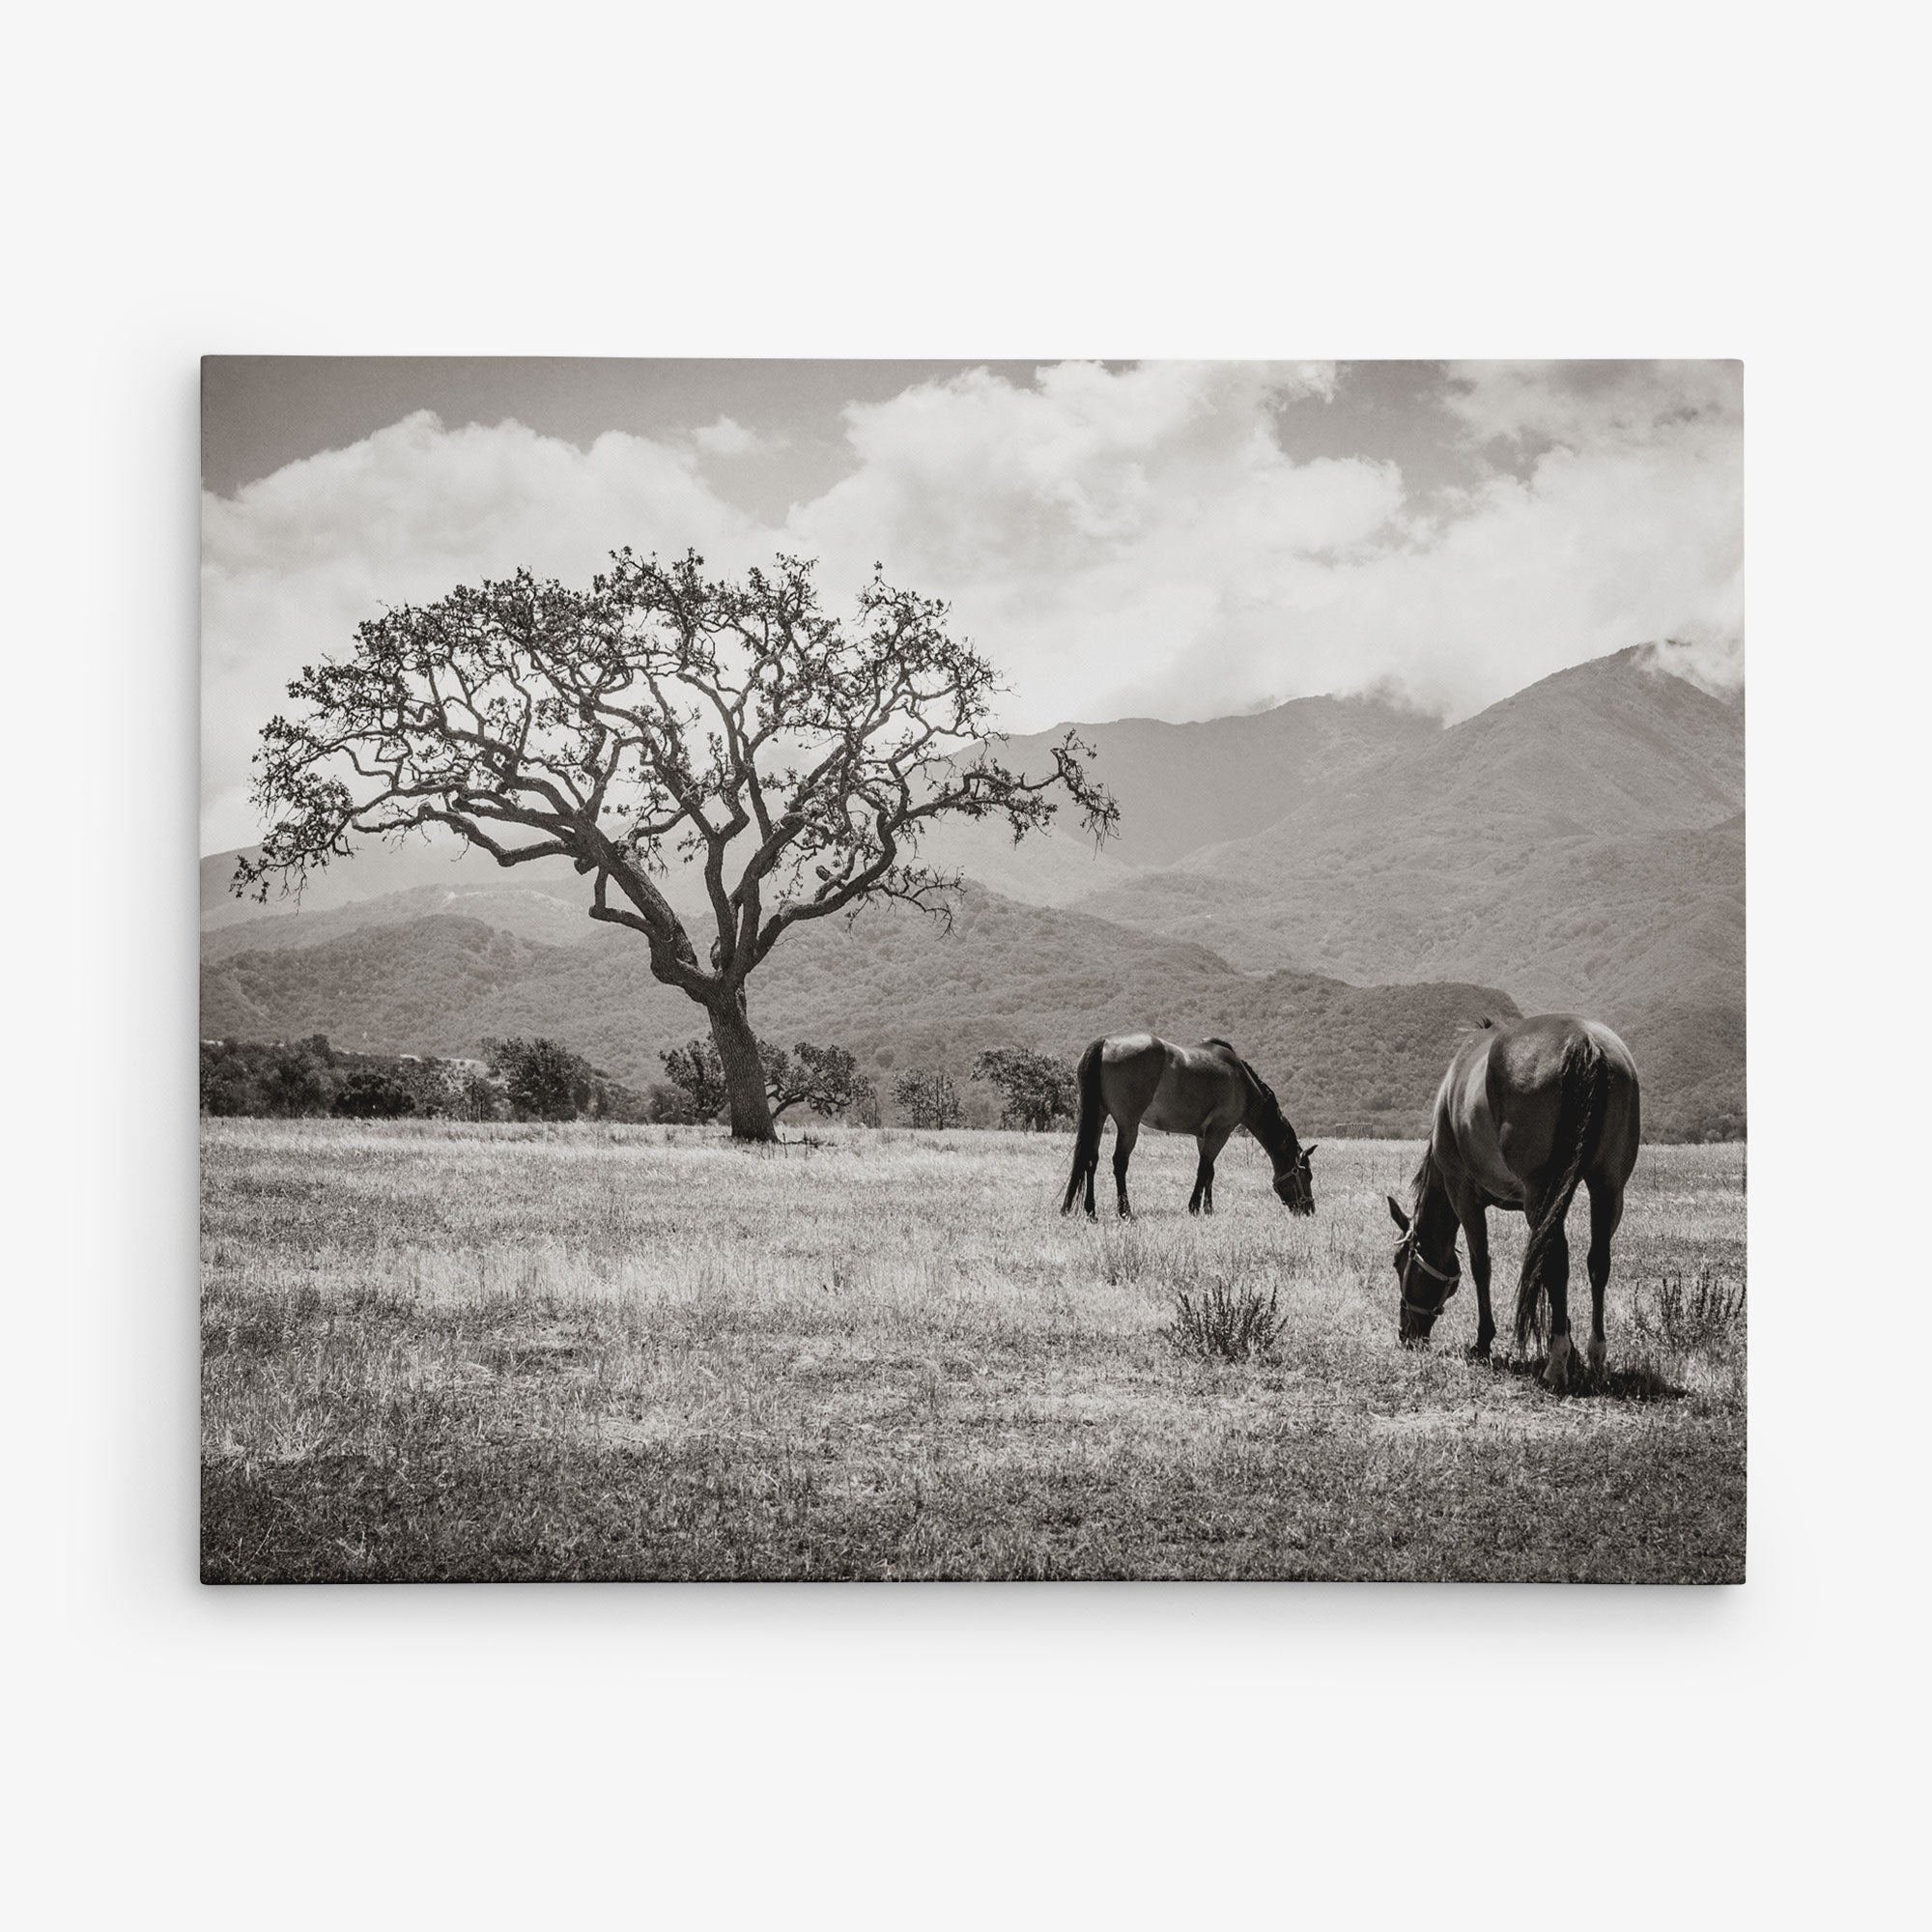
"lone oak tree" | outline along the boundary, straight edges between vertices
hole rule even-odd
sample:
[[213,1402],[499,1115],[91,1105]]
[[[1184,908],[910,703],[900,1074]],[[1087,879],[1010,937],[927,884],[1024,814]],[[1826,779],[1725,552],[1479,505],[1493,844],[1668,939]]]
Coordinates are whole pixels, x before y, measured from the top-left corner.
[[[776,1135],[747,1001],[747,980],[790,927],[882,899],[903,900],[945,918],[960,876],[921,863],[920,837],[939,818],[1004,819],[1017,841],[1071,802],[1096,839],[1112,831],[1118,807],[1088,772],[1092,753],[1070,730],[1052,750],[1052,771],[1035,779],[1000,763],[987,728],[998,685],[992,665],[947,630],[948,606],[871,577],[850,628],[820,609],[810,561],[785,556],[737,582],[707,578],[696,553],[667,566],[624,549],[586,592],[519,573],[361,623],[354,656],[305,668],[288,689],[308,714],[269,723],[256,760],[255,802],[275,821],[256,861],[242,863],[235,889],[265,899],[271,881],[298,892],[309,872],[352,853],[356,835],[395,838],[445,826],[506,867],[564,857],[590,882],[589,917],[634,929],[647,945],[652,973],[703,1007],[725,1074],[733,1136],[767,1141]],[[675,864],[699,867],[712,931],[702,949],[659,883]]]

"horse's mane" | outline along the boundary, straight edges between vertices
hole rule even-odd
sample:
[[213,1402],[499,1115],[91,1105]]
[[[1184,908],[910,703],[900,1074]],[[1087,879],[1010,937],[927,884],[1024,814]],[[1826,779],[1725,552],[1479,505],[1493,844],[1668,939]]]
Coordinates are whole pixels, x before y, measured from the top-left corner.
[[1433,1142],[1426,1145],[1420,1161],[1411,1182],[1411,1213],[1418,1216],[1430,1182],[1435,1175]]
[[[1281,1107],[1274,1092],[1257,1070],[1225,1040],[1216,1040],[1209,1043],[1224,1046],[1236,1059],[1245,1077],[1257,1092],[1263,1103],[1263,1123],[1271,1140],[1288,1147],[1298,1149],[1298,1138]],[[1274,1147],[1264,1141],[1271,1152]]]

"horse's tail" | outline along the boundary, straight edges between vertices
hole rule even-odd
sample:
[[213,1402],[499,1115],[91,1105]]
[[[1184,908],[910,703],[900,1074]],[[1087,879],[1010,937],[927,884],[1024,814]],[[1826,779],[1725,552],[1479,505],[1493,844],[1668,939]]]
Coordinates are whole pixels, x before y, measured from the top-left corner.
[[1071,1175],[1061,1210],[1064,1215],[1073,1210],[1085,1180],[1097,1169],[1102,1122],[1101,1073],[1103,1039],[1095,1039],[1084,1052],[1078,1064],[1076,1076],[1079,1094],[1079,1111]]
[[1516,1314],[1517,1347],[1524,1347],[1532,1328],[1540,1328],[1541,1303],[1548,1255],[1562,1230],[1571,1204],[1595,1147],[1601,1127],[1609,1079],[1609,1065],[1595,1040],[1583,1033],[1566,1047],[1559,1073],[1559,1106],[1551,1147],[1552,1159],[1568,1148],[1568,1157],[1560,1178],[1526,1243]]

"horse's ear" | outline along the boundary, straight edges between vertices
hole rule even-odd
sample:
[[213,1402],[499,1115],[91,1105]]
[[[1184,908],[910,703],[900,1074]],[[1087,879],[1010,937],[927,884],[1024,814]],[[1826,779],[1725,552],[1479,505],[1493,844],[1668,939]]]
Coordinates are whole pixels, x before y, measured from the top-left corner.
[[1392,1217],[1399,1230],[1406,1234],[1409,1228],[1409,1218],[1400,1207],[1393,1196],[1386,1196],[1387,1204]]
[[1320,1143],[1307,1146],[1302,1151],[1304,1161],[1310,1158],[1319,1148]]

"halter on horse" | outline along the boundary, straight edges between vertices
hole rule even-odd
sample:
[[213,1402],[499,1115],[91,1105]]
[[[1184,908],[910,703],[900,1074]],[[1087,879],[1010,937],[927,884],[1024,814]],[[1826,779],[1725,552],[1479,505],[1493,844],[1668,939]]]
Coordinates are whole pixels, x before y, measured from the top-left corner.
[[[1544,1329],[1543,1307],[1547,1299],[1548,1347],[1546,1380],[1562,1387],[1570,1371],[1568,1210],[1580,1187],[1589,1194],[1590,1369],[1601,1370],[1607,1350],[1603,1316],[1613,1239],[1640,1140],[1640,1104],[1636,1071],[1624,1041],[1598,1021],[1548,1014],[1470,1032],[1459,1047],[1438,1089],[1430,1141],[1414,1179],[1411,1216],[1390,1196],[1388,1206],[1401,1234],[1394,1257],[1400,1284],[1399,1336],[1405,1344],[1425,1341],[1461,1282],[1458,1237],[1465,1238],[1478,1307],[1475,1351],[1486,1355],[1497,1329],[1491,1307],[1488,1214],[1492,1208],[1522,1212],[1529,1228],[1516,1301],[1516,1338],[1520,1350]],[[1440,1285],[1439,1298],[1429,1301],[1422,1276]]]
[[1194,1137],[1200,1157],[1188,1211],[1212,1213],[1215,1161],[1236,1129],[1245,1126],[1271,1159],[1276,1196],[1297,1216],[1314,1213],[1310,1147],[1302,1147],[1271,1089],[1226,1040],[1211,1038],[1194,1047],[1173,1044],[1148,1033],[1106,1037],[1092,1042],[1078,1065],[1079,1113],[1072,1169],[1061,1210],[1067,1214],[1083,1202],[1087,1215],[1094,1215],[1094,1183],[1105,1120],[1111,1118],[1117,1126],[1113,1164],[1122,1217],[1131,1215],[1126,1183],[1127,1166],[1141,1127]]

